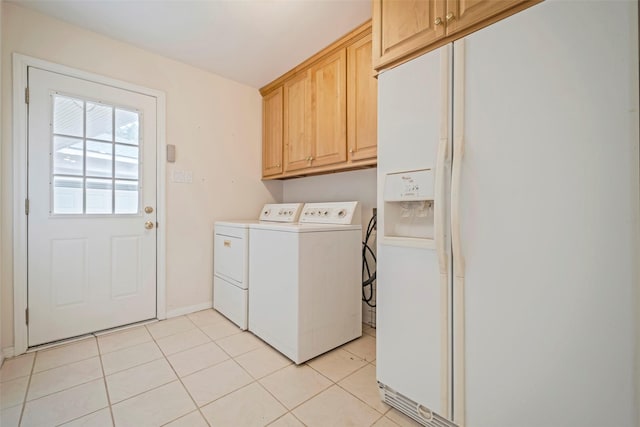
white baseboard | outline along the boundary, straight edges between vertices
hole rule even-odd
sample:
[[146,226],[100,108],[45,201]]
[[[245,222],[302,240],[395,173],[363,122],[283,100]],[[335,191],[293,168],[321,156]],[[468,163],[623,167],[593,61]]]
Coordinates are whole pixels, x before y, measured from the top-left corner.
[[7,359],[13,357],[14,357],[15,354],[14,347],[9,347],[2,349],[0,352],[0,364],[2,363],[2,359]]
[[212,300],[207,302],[195,305],[184,307],[179,308],[167,311],[166,314],[166,319],[179,316],[207,309],[212,308]]

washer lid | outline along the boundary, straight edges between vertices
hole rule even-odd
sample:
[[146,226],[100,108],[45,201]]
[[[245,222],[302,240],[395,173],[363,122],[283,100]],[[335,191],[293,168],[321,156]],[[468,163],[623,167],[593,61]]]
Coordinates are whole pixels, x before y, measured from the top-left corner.
[[252,224],[248,227],[252,230],[266,230],[284,232],[295,233],[339,231],[360,230],[362,229],[361,225],[351,225],[329,224],[303,223],[294,224],[286,223],[275,223],[261,222]]
[[216,227],[221,226],[239,228],[248,228],[250,224],[258,223],[260,221],[256,220],[252,220],[248,219],[246,220],[232,220],[216,221],[214,225]]

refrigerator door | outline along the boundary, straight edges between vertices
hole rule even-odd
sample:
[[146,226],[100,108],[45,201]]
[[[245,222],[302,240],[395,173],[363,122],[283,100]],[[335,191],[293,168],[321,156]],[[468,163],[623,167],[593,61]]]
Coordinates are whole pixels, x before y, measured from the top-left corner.
[[[634,318],[638,252],[638,11],[636,2],[581,2],[547,1],[480,31],[454,45],[454,58],[464,58],[462,83],[464,91],[464,153],[460,167],[460,239],[464,265],[463,280],[454,285],[454,335],[464,334],[464,342],[454,347],[454,411],[457,422],[468,427],[531,427],[538,426],[569,427],[636,426],[634,352],[637,333]],[[455,130],[460,119],[454,114]]]
[[384,200],[385,176],[390,173],[430,169],[435,172],[435,196],[433,208],[435,216],[434,240],[429,248],[412,246],[409,238],[405,246],[400,239],[392,245],[378,242],[377,284],[377,378],[383,390],[393,390],[400,394],[387,393],[395,407],[407,404],[415,417],[425,423],[437,418],[431,411],[447,417],[450,409],[450,249],[448,227],[448,193],[450,149],[449,133],[450,45],[383,73],[379,76],[378,203],[378,236],[385,236],[385,204]]

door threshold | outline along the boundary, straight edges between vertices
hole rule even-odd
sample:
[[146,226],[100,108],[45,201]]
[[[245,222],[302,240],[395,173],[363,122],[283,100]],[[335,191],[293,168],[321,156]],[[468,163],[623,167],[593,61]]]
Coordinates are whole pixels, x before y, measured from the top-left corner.
[[42,344],[30,347],[27,349],[26,353],[30,353],[70,344],[88,339],[123,331],[126,330],[141,326],[158,322],[158,319],[149,319],[142,321],[133,323],[112,328],[102,330],[78,336]]

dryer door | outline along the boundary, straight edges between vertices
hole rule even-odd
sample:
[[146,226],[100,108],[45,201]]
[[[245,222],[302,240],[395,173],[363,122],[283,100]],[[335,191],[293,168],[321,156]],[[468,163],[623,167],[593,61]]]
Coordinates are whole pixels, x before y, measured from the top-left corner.
[[215,275],[226,279],[244,289],[248,288],[248,236],[247,229],[230,227],[216,226],[215,233],[214,267]]

